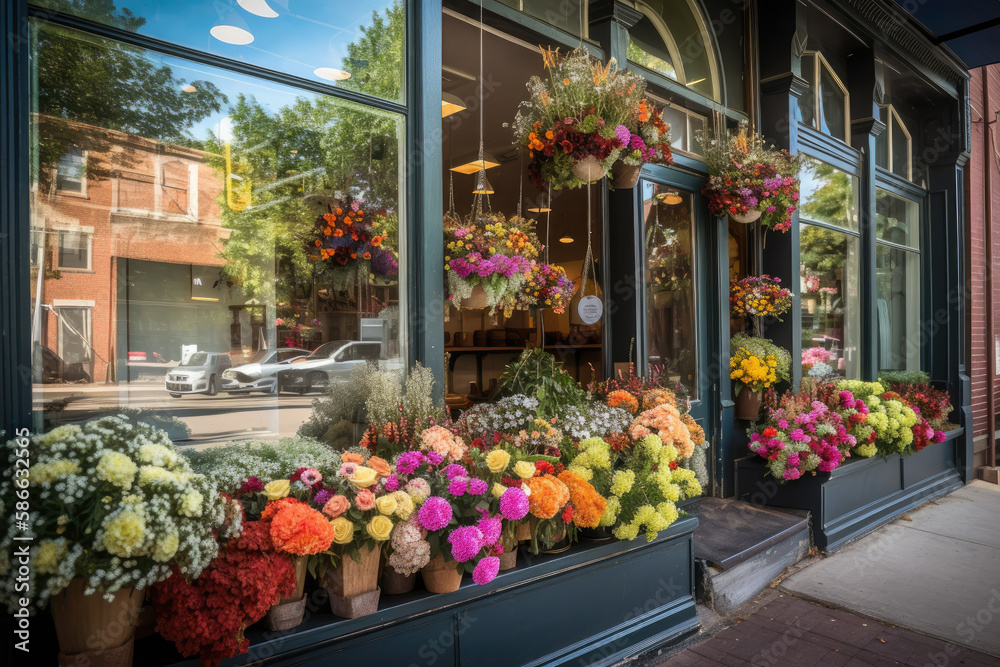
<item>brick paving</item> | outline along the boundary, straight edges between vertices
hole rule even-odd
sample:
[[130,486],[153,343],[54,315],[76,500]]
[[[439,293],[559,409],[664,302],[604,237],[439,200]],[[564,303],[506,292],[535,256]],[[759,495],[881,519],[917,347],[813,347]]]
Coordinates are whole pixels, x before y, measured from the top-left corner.
[[767,666],[846,667],[877,666],[947,667],[957,665],[976,667],[1000,667],[1000,658],[977,652],[962,646],[809,602],[784,594],[774,598],[747,618],[658,664],[673,667],[701,667],[753,665]]

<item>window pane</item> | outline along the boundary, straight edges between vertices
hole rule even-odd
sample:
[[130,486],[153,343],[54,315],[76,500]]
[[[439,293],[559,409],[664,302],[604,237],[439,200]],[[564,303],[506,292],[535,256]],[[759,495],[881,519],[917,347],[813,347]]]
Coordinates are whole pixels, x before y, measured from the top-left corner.
[[835,373],[853,379],[858,377],[860,360],[859,349],[860,322],[859,315],[859,239],[855,236],[816,226],[803,224],[800,231],[801,256],[800,277],[802,340],[803,353],[812,348],[822,348],[826,354],[819,353]]
[[58,267],[63,268],[86,269],[90,268],[88,255],[89,235],[77,232],[59,232]]
[[69,147],[66,153],[60,159],[57,168],[57,182],[56,186],[58,190],[78,193],[82,192],[83,174],[83,157],[82,150],[77,147]]
[[574,35],[579,35],[581,27],[580,15],[581,9],[581,0],[562,0],[556,3],[549,0],[499,0],[502,4],[512,7],[527,15],[538,19]]
[[920,370],[920,306],[921,294],[919,253],[878,244],[876,250],[876,264],[877,318],[879,369]]
[[644,202],[647,293],[646,312],[647,321],[649,364],[666,368],[666,374],[675,381],[682,382],[697,397],[697,369],[693,269],[693,194],[644,181],[641,184]]
[[879,107],[879,117],[881,121],[886,124],[886,129],[876,137],[876,165],[885,169],[889,169],[889,138],[890,134],[889,119],[891,115],[887,107]]
[[[405,5],[402,0],[281,0],[247,2],[208,0],[119,0],[115,2],[67,2],[63,0],[29,0],[34,4],[78,15],[89,20],[307,79],[334,83],[340,87],[395,101],[403,100]],[[83,90],[88,80],[84,77],[74,83]],[[84,63],[73,63],[67,55],[66,66],[82,67]],[[196,83],[188,95],[200,96]],[[182,78],[180,87],[193,82]],[[256,9],[253,13],[240,4]]]
[[801,76],[808,84],[808,89],[802,93],[798,100],[798,105],[801,116],[801,120],[805,125],[815,128],[814,91],[815,84],[814,80],[815,55],[807,54],[801,58]]
[[851,175],[828,164],[807,156],[801,169],[800,207],[799,212],[801,218],[840,226],[852,230],[858,230],[858,179]]
[[821,66],[821,85],[820,92],[821,118],[821,130],[825,133],[842,140],[846,141],[846,102],[844,94],[830,72],[825,66]]
[[630,38],[626,53],[629,60],[677,81],[705,96],[718,101],[720,97],[717,72],[713,47],[709,41],[709,30],[699,12],[689,0],[649,0],[636,6],[644,15],[629,31]]
[[891,127],[892,137],[892,157],[893,161],[892,172],[903,178],[909,178],[908,169],[910,156],[909,141],[897,119],[893,116]]
[[[38,430],[129,405],[164,417],[184,419],[198,442],[292,435],[309,414],[311,401],[326,382],[347,382],[352,368],[371,357],[384,367],[402,367],[405,354],[399,341],[399,252],[403,213],[400,206],[403,121],[402,116],[135,48],[36,21],[33,136],[37,137],[32,227],[48,232],[53,251],[43,254],[40,325],[36,333],[35,405],[51,405],[66,393],[48,370],[71,363],[60,355],[61,324],[49,306],[92,299],[92,393],[60,412],[39,411]],[[290,350],[289,356],[305,356],[322,343],[370,340],[369,348],[348,362],[316,357],[291,365],[257,364],[275,349]],[[57,164],[73,145],[87,154],[87,199],[59,194],[54,182]],[[69,264],[91,266],[93,272],[64,272],[57,278],[50,270]],[[64,229],[68,220],[85,220],[92,233]],[[185,93],[186,81],[198,92]]]
[[919,220],[919,203],[915,201],[892,194],[885,190],[878,188],[876,192],[876,234],[879,239],[893,243],[919,249],[920,245]]
[[687,114],[679,109],[665,105],[663,108],[663,119],[670,125],[671,141],[671,147],[680,150],[687,150]]

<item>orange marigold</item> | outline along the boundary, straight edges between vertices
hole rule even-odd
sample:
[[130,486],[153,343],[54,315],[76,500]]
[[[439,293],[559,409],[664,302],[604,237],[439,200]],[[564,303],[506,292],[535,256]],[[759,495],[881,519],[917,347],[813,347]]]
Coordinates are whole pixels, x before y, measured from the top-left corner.
[[634,413],[638,410],[639,406],[638,400],[630,393],[624,390],[615,390],[608,394],[607,399],[607,404],[612,407],[617,407],[622,408]]
[[292,496],[286,496],[286,497],[271,501],[267,503],[261,515],[261,520],[267,521],[272,519],[276,513],[286,506],[290,505],[301,504],[306,504]]
[[356,453],[350,452],[346,452],[341,455],[341,459],[343,463],[354,463],[358,465],[365,465],[365,458],[361,455]]
[[642,397],[642,410],[648,410],[663,404],[668,403],[676,407],[676,400],[673,392],[663,388],[651,390]]
[[531,492],[529,496],[529,510],[532,515],[541,519],[551,519],[570,501],[570,493],[565,484],[552,475],[546,474],[524,480]]
[[333,542],[335,533],[332,523],[320,512],[303,503],[290,503],[282,507],[273,516],[270,531],[272,540],[276,548],[289,554],[305,556],[322,552],[329,548]]
[[596,528],[605,512],[606,506],[606,499],[598,493],[594,487],[575,472],[565,470],[558,475],[558,480],[564,483],[569,491],[570,501],[575,510],[571,521],[576,525],[585,528]]
[[389,463],[380,457],[376,456],[373,456],[368,459],[367,466],[375,470],[379,477],[387,477],[393,473]]

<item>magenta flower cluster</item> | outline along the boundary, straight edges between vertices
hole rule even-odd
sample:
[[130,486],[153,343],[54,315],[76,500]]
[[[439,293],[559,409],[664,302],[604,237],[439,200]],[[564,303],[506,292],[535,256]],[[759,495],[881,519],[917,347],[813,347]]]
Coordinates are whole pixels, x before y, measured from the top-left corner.
[[524,257],[518,255],[511,257],[500,255],[495,255],[489,258],[483,258],[479,252],[473,252],[466,256],[453,258],[450,263],[451,270],[461,277],[466,278],[473,274],[483,278],[498,274],[508,278],[519,273],[523,274],[530,270],[532,262]]
[[448,501],[439,496],[430,496],[423,504],[420,508],[418,515],[418,519],[422,527],[427,530],[432,531],[440,530],[446,527],[452,519],[453,513],[452,507]]
[[521,488],[515,487],[511,487],[502,493],[499,503],[500,512],[505,520],[512,521],[522,520],[527,514],[529,510],[529,501],[527,495]]

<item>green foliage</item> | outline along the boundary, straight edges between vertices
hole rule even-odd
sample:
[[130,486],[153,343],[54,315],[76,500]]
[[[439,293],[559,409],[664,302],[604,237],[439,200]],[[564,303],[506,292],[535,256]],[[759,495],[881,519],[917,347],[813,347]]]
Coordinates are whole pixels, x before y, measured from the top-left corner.
[[505,397],[521,394],[534,398],[538,401],[537,416],[544,419],[552,419],[562,407],[573,405],[580,406],[587,400],[587,394],[563,368],[562,362],[557,362],[554,356],[540,348],[534,348],[523,351],[518,359],[507,366],[499,382],[499,397]]
[[897,384],[917,385],[928,383],[930,379],[930,375],[922,371],[888,370],[881,370],[879,374],[879,382],[886,386]]

